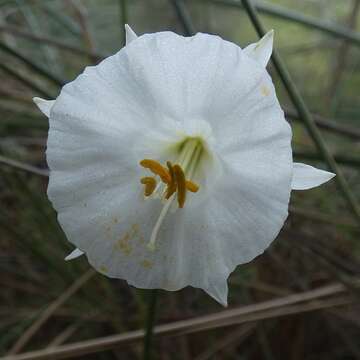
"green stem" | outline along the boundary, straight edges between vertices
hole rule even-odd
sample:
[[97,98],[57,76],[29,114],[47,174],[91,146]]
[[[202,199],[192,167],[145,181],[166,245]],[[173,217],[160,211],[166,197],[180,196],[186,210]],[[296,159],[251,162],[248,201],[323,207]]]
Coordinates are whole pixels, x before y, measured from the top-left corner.
[[[272,59],[274,66],[278,73],[283,84],[287,91],[289,96],[306,127],[309,134],[317,146],[319,152],[326,162],[330,170],[337,174],[336,179],[339,187],[348,203],[349,207],[359,222],[360,220],[360,211],[356,200],[349,186],[332,155],[329,151],[303,99],[295,85],[281,58],[275,49],[273,50]],[[251,0],[242,0],[242,3],[253,25],[259,36],[262,37],[266,32],[264,27]]]
[[172,3],[175,11],[182,25],[184,30],[184,34],[187,36],[191,36],[195,34],[195,29],[193,25],[189,14],[183,2],[183,0],[171,0]]
[[[340,120],[328,119],[320,115],[312,113],[312,116],[316,125],[320,128],[326,130],[335,134],[343,135],[353,140],[360,140],[360,129],[347,124],[343,125],[344,121],[342,119]],[[285,110],[285,115],[287,119],[296,120],[301,120],[296,110],[290,109],[292,108],[283,107],[284,112]]]
[[127,5],[126,0],[119,0],[120,16],[120,21],[122,29],[121,28],[122,40],[122,46],[125,46],[126,44],[126,38],[125,23],[126,25],[128,21],[127,10]]
[[[321,31],[337,38],[346,40],[357,46],[360,46],[360,34],[357,32],[329,21],[320,20],[312,16],[305,15],[296,11],[290,10],[278,5],[270,4],[258,1],[254,2],[256,8],[259,13],[299,24],[309,28],[315,29]],[[241,9],[246,6],[238,0],[200,0],[212,3],[231,7]]]
[[156,315],[156,310],[158,290],[154,289],[149,291],[149,295],[147,313],[145,333],[144,344],[143,355],[143,359],[146,360],[150,360],[152,357],[152,347],[153,331]]

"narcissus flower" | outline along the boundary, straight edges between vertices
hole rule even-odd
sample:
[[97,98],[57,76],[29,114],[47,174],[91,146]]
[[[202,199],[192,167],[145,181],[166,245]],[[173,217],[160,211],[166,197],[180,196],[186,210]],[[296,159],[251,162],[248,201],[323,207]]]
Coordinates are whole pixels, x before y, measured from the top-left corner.
[[291,131],[278,102],[272,81],[266,69],[272,50],[273,32],[269,32],[258,42],[243,49],[216,36],[200,33],[192,37],[183,37],[168,31],[138,36],[127,26],[127,43],[125,47],[96,66],[86,68],[83,74],[63,87],[56,101],[33,99],[41,111],[49,117],[50,125],[46,157],[50,168],[48,195],[58,213],[58,219],[68,238],[77,248],[66,259],[71,259],[85,253],[91,265],[106,276],[124,279],[130,284],[140,288],[157,288],[177,290],[189,285],[203,289],[223,305],[227,303],[227,278],[237,265],[248,262],[265,250],[278,234],[288,214],[290,191],[312,188],[332,178],[334,174],[292,161]]

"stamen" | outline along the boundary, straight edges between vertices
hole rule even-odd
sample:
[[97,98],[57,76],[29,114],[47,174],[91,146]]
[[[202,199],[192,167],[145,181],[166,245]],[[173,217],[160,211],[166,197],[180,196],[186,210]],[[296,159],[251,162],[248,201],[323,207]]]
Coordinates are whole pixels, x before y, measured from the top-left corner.
[[153,193],[155,189],[157,184],[155,178],[151,177],[144,177],[142,178],[141,178],[140,182],[145,185],[144,190],[144,195],[148,197],[149,196]]
[[186,197],[186,182],[185,175],[182,169],[179,165],[174,165],[173,169],[177,185],[177,196],[179,208],[183,208],[185,203]]
[[[166,162],[167,168],[157,161],[150,159],[144,159],[140,161],[140,165],[150,170],[155,176],[144,177],[140,180],[144,187],[144,195],[149,196],[154,193],[158,194],[164,203],[151,234],[150,240],[147,246],[149,250],[154,251],[157,237],[163,222],[168,212],[175,204],[173,201],[177,196],[177,207],[183,208],[186,201],[186,192],[189,191],[195,193],[199,190],[199,185],[191,181],[186,179],[186,175],[191,179],[194,175],[201,155],[204,147],[199,139],[195,139],[190,138],[183,143],[179,150],[179,155],[177,159],[178,164],[174,165],[169,161]],[[162,181],[157,184],[156,176],[160,177]]]
[[171,182],[171,178],[169,173],[167,169],[164,167],[157,161],[149,159],[142,159],[144,160],[140,161],[140,165],[148,169],[155,174],[159,176],[164,183],[168,184]]
[[189,180],[186,180],[185,185],[186,183],[186,189],[190,191],[191,192],[196,193],[199,189],[199,185],[198,185],[195,183]]
[[[178,192],[178,204],[180,208],[183,208],[186,200],[186,190],[196,193],[199,189],[199,186],[195,183],[189,180],[186,180],[185,173],[182,166],[178,165],[179,164],[173,166],[170,161],[167,161],[168,170],[158,162],[150,159],[143,159],[140,163],[143,167],[147,168],[155,174],[158,175],[167,186],[162,195],[160,195],[163,199],[168,200],[174,193]],[[144,194],[147,197],[158,191],[161,182],[158,186],[155,177],[141,177],[141,183],[145,185]],[[195,148],[194,160],[197,161],[199,153]],[[194,171],[192,165],[190,170]]]
[[168,199],[176,192],[177,186],[174,171],[173,167],[170,161],[167,161],[167,165],[171,179],[170,183],[168,184],[167,191],[165,197],[165,199]]

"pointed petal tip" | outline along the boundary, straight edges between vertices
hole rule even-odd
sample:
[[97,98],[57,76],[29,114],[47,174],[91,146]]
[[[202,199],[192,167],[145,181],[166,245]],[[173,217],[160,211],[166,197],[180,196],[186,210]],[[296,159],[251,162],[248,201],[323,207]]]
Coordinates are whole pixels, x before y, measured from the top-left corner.
[[227,306],[228,308],[228,303],[227,298],[221,298],[217,296],[214,296],[214,294],[209,294],[213,299],[221,305],[226,308]]
[[209,288],[205,289],[206,293],[223,306],[226,307],[228,306],[228,300],[227,302],[228,294],[228,287],[226,279],[225,282],[223,282],[215,284],[211,284]]
[[291,185],[292,190],[305,190],[313,188],[321,185],[327,182],[337,175],[336,174],[324,170],[318,169],[309,165],[301,163],[295,163],[294,161],[293,168],[293,177]]
[[52,108],[55,102],[55,100],[46,100],[39,97],[33,97],[33,102],[35,103],[42,113],[48,117],[50,117],[51,108]]
[[226,299],[225,301],[220,302],[220,304],[224,307],[228,307],[228,303]]
[[272,29],[266,33],[258,42],[249,45],[243,49],[246,55],[252,58],[264,67],[266,67],[270,59],[272,53],[273,47],[274,30]]
[[266,33],[264,37],[267,37],[269,42],[270,40],[273,48],[274,37],[274,33],[275,35],[274,29],[269,30],[267,33]]
[[83,255],[85,253],[80,250],[81,249],[76,248],[76,249],[71,252],[71,253],[66,256],[64,260],[67,261],[69,261],[77,258]]
[[138,37],[136,34],[128,24],[125,24],[126,43],[126,45],[128,45]]

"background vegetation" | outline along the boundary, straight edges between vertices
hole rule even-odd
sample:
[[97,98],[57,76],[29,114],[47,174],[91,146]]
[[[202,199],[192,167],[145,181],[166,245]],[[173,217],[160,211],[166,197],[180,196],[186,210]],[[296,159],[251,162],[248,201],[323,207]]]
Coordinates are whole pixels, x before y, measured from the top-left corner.
[[[104,57],[117,51],[124,43],[123,23],[128,22],[138,34],[166,30],[184,33],[199,31],[217,34],[242,46],[256,40],[257,36],[239,0],[196,0],[183,2],[164,0],[0,0],[0,349],[1,356],[45,349],[49,355],[40,352],[13,359],[55,359],[60,355],[72,358],[79,356],[88,359],[137,359],[141,357],[141,339],[146,309],[147,293],[129,287],[123,280],[111,280],[90,269],[85,257],[69,263],[62,259],[72,249],[56,221],[56,215],[46,197],[47,169],[44,155],[48,125],[46,119],[31,102],[33,96],[55,98],[62,84],[73,79],[88,65],[97,63]],[[270,249],[251,263],[238,267],[230,278],[229,310],[224,310],[200,290],[189,288],[173,293],[161,291],[157,324],[170,324],[158,329],[154,351],[156,359],[360,359],[360,324],[358,279],[360,268],[359,221],[354,217],[336,181],[310,191],[292,194],[291,213],[285,227]],[[267,29],[275,28],[275,44],[312,113],[327,145],[351,187],[353,201],[360,201],[360,130],[359,126],[360,108],[360,40],[358,16],[360,5],[359,0],[274,0],[258,4],[260,15]],[[326,163],[305,128],[272,66],[270,67],[280,100],[294,131],[294,158],[326,169]],[[105,341],[102,337],[119,334]]]

